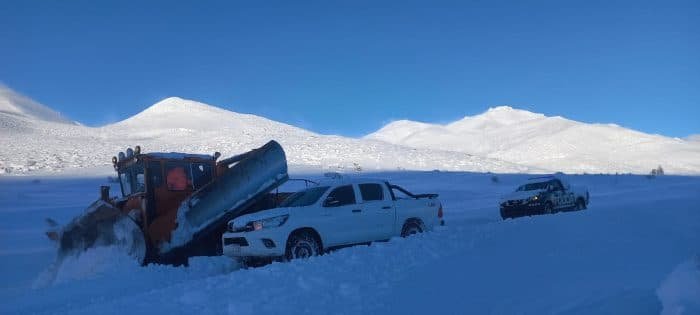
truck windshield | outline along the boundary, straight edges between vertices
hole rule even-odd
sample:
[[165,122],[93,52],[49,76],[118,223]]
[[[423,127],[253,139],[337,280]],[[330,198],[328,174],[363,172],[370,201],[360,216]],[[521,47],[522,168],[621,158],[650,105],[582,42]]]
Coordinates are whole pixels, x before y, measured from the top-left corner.
[[145,191],[145,185],[144,168],[142,163],[138,163],[119,171],[119,175],[123,196],[127,196],[137,192],[141,192]]
[[520,186],[516,191],[523,191],[540,190],[546,190],[549,183],[547,182],[540,182],[538,183],[531,183]]
[[291,195],[280,204],[279,207],[302,207],[311,205],[317,202],[319,199],[329,188],[328,186],[323,186],[321,187],[317,187],[311,188],[295,193]]

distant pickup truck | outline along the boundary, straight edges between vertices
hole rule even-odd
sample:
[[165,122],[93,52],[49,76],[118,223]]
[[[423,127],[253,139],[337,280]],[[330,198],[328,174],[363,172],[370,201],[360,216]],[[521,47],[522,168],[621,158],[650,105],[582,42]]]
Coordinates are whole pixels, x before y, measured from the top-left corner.
[[500,202],[500,214],[503,219],[512,218],[528,215],[539,214],[551,214],[559,211],[572,210],[581,210],[586,209],[589,203],[589,194],[586,187],[572,186],[562,179],[552,176],[530,178],[526,183],[520,186],[513,192],[503,197]]
[[222,235],[223,252],[226,256],[240,258],[278,257],[289,259],[303,258],[318,255],[328,249],[349,245],[389,239],[395,236],[406,236],[430,230],[436,225],[444,223],[442,206],[437,194],[413,194],[400,187],[383,180],[357,179],[336,179],[324,182],[291,195],[277,208],[246,215],[231,220],[228,227],[229,231]]

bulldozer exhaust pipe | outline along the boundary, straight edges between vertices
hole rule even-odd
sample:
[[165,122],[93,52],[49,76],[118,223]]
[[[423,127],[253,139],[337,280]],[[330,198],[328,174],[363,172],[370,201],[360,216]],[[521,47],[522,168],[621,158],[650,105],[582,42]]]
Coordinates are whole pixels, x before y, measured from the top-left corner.
[[100,186],[100,199],[106,202],[109,202],[110,200],[110,186]]

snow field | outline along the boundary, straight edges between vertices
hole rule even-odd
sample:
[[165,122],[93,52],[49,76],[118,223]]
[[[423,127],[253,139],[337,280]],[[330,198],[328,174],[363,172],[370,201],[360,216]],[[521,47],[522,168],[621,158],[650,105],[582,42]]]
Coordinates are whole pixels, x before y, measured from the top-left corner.
[[0,291],[0,299],[12,302],[0,304],[0,313],[107,314],[169,312],[175,314],[261,314],[293,313],[312,314],[418,314],[422,313],[569,314],[627,313],[642,314],[693,314],[697,308],[697,262],[693,259],[700,251],[700,179],[695,177],[658,177],[652,180],[639,176],[567,176],[572,184],[589,186],[592,202],[587,210],[501,221],[496,206],[498,198],[516,187],[528,175],[497,175],[499,183],[491,182],[491,174],[438,172],[393,172],[368,174],[372,177],[384,177],[413,191],[439,193],[444,206],[447,225],[435,231],[413,237],[342,249],[321,257],[242,270],[236,263],[224,257],[203,257],[194,259],[188,269],[153,265],[141,268],[110,248],[100,248],[86,253],[58,271],[53,282],[40,283],[44,272],[51,262],[52,252],[41,232],[41,220],[50,214],[63,222],[97,197],[97,188],[105,178],[49,178],[34,184],[29,178],[0,178],[0,201],[7,206],[0,211],[0,232],[6,242],[0,243],[3,278],[7,279]]

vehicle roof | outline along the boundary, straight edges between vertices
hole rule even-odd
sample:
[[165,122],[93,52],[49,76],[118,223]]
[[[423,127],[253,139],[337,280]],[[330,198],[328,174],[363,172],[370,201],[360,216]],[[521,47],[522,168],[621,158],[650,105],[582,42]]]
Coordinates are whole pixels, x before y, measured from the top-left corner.
[[361,177],[342,177],[340,178],[327,178],[320,181],[318,183],[319,186],[334,186],[355,184],[372,183],[377,183],[382,184],[388,181],[384,179]]
[[168,159],[198,159],[211,160],[214,158],[212,155],[200,154],[181,153],[175,152],[151,152],[143,154],[149,157],[155,158]]
[[552,175],[549,175],[545,176],[541,176],[529,178],[527,181],[527,183],[536,183],[545,182],[557,179],[561,181],[561,179],[556,176]]

